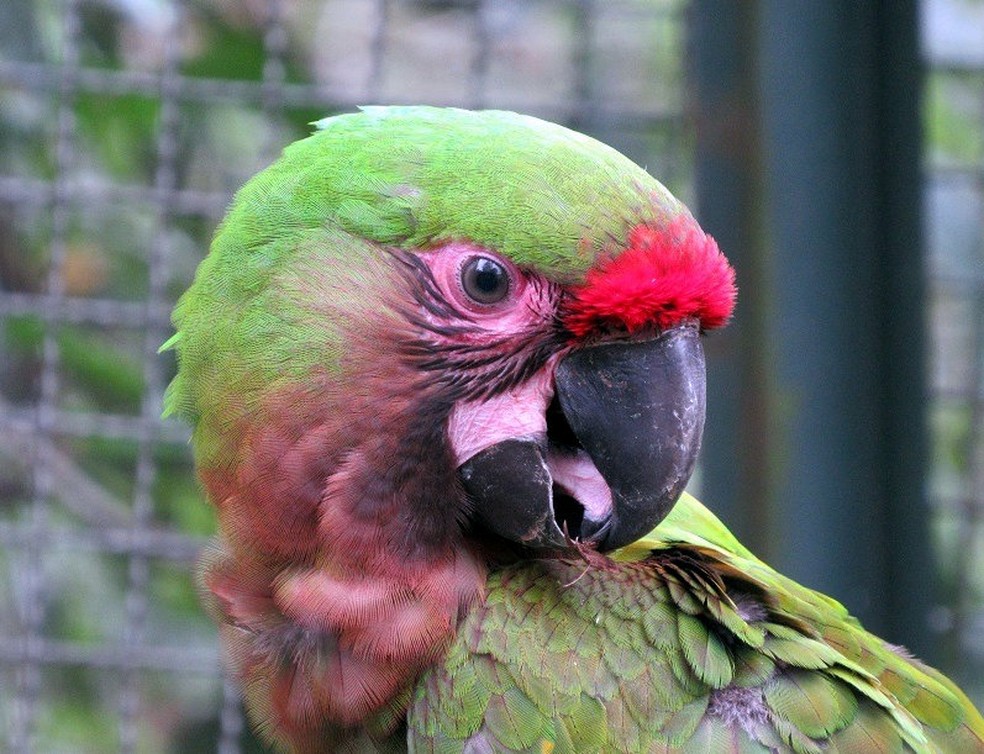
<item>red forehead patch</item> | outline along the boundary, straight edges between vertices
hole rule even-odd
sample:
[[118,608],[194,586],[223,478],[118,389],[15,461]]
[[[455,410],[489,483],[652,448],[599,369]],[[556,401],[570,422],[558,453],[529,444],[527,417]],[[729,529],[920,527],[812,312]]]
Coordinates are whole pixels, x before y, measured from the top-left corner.
[[704,233],[692,218],[681,214],[661,230],[640,224],[630,232],[626,250],[589,270],[583,284],[575,288],[564,318],[564,324],[571,333],[579,337],[596,330],[617,327],[634,332],[648,326],[669,327],[688,317],[698,317],[702,329],[712,329],[725,324],[733,311],[736,295],[734,271],[712,237]]

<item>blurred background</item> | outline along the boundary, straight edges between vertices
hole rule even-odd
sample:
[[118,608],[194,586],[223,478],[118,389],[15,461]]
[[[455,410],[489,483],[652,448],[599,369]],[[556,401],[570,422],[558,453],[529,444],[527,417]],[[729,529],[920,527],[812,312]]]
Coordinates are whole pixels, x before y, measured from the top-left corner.
[[516,109],[566,124],[609,142],[643,165],[692,207],[735,264],[741,293],[734,326],[707,339],[710,375],[708,425],[700,471],[692,486],[757,553],[797,579],[835,595],[870,627],[940,666],[984,702],[984,0],[747,0],[143,0],[4,0],[0,5],[0,750],[15,752],[259,752],[243,722],[235,688],[223,675],[213,627],[199,607],[191,569],[215,522],[193,477],[185,425],[159,419],[162,393],[174,370],[173,355],[156,353],[170,333],[169,311],[192,275],[235,188],[323,116],[369,103],[419,103]]

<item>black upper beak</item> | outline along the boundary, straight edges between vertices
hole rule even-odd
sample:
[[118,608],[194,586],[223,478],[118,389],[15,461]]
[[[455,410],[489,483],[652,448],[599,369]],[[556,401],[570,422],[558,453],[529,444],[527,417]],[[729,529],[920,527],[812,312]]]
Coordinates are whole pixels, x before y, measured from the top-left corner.
[[[548,417],[547,439],[514,439],[498,443],[477,454],[459,467],[461,478],[483,524],[502,537],[535,547],[566,548],[568,536],[595,544],[605,552],[629,544],[650,531],[671,510],[693,472],[701,440],[705,410],[705,364],[697,323],[685,323],[647,339],[611,342],[587,346],[569,354],[558,365],[554,383],[561,416]],[[577,490],[559,490],[551,473],[550,458],[565,454],[586,454],[610,491],[611,504],[607,510],[580,505]]]

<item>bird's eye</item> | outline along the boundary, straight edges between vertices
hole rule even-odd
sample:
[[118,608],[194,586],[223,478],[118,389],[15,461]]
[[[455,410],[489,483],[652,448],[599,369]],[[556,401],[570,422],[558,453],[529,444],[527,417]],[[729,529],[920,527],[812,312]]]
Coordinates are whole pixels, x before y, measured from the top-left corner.
[[504,300],[509,293],[510,281],[508,273],[502,264],[490,258],[478,256],[469,259],[462,265],[460,274],[461,286],[466,295],[477,303],[487,305],[495,304]]

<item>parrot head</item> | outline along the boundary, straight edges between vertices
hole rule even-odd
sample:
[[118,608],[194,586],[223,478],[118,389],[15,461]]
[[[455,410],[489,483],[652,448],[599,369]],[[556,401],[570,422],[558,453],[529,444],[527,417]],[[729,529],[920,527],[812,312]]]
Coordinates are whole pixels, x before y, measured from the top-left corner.
[[[309,688],[307,707],[267,709],[261,717],[299,721],[317,707],[345,723],[360,719],[406,680],[385,664],[421,665],[453,628],[459,610],[478,595],[489,560],[569,551],[577,543],[605,552],[628,544],[652,529],[671,509],[694,469],[704,420],[704,359],[699,335],[728,321],[735,301],[734,273],[714,242],[661,184],[610,147],[554,124],[512,113],[415,107],[374,107],[331,118],[242,188],[174,317],[180,371],[168,391],[166,409],[191,419],[198,472],[219,515],[224,550],[206,565],[205,581],[225,622],[258,631],[280,622],[327,634],[365,692]],[[296,636],[285,627],[239,655],[278,657]],[[277,683],[270,659],[261,676],[274,698]]]

